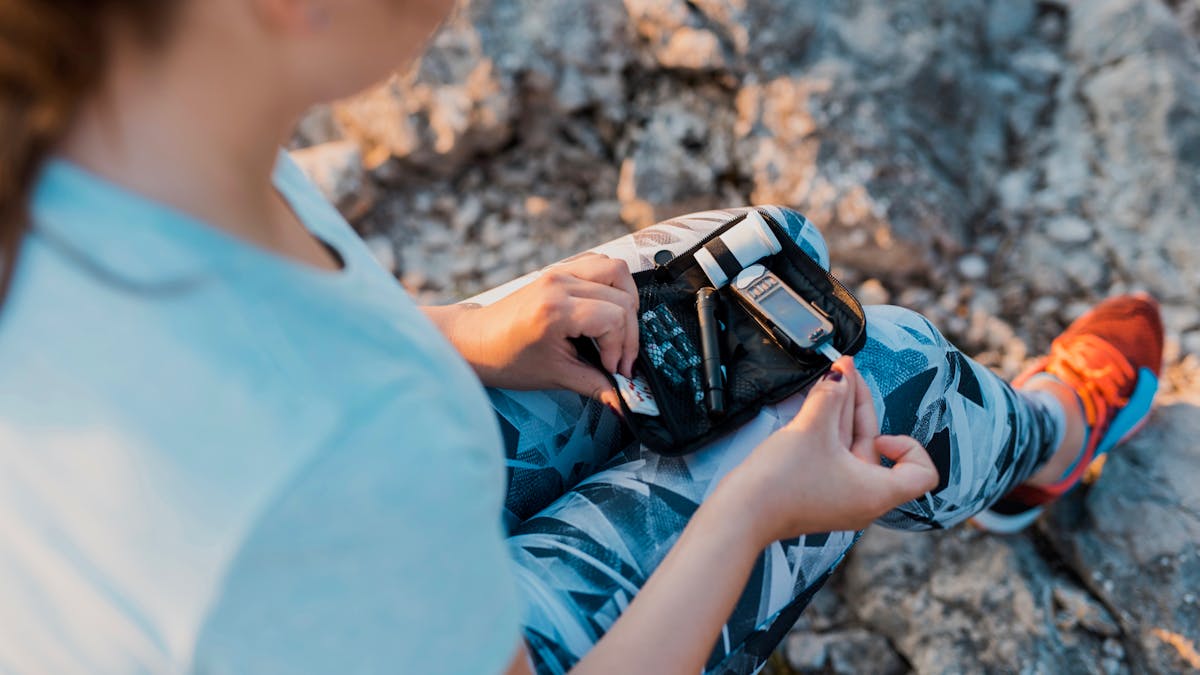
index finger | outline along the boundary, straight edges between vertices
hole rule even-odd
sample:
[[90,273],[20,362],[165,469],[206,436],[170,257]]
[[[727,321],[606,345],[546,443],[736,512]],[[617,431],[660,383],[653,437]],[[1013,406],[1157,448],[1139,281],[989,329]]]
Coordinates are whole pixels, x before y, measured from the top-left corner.
[[571,273],[568,275],[575,280],[570,287],[570,292],[573,297],[586,298],[607,301],[625,313],[623,340],[621,344],[621,354],[615,372],[619,372],[627,377],[632,377],[632,366],[637,357],[639,348],[638,324],[633,300],[628,294],[608,285],[578,277]]
[[596,339],[600,351],[602,364],[609,373],[618,372],[624,353],[623,349],[627,326],[629,320],[626,309],[610,302],[586,297],[572,297],[570,328],[572,333]]
[[854,383],[854,441],[871,440],[880,434],[880,429],[874,404],[872,392],[864,377],[857,370],[852,359],[847,359],[846,367],[847,375]]
[[846,402],[843,406],[838,421],[839,440],[843,447],[852,447],[854,440],[854,409],[855,393],[854,372],[849,367],[850,357],[843,357],[833,364],[830,372],[840,373],[841,377],[846,380],[847,397]]
[[875,450],[874,443],[878,430],[871,390],[862,376],[856,369],[851,358],[845,357],[847,377],[852,381],[853,401],[852,407],[853,423],[852,438],[850,444],[851,452],[861,460],[869,464],[877,465],[881,462],[879,453]]
[[611,287],[628,295],[633,315],[626,320],[626,333],[621,356],[617,370],[628,377],[632,377],[632,369],[639,352],[639,337],[637,317],[640,304],[637,288],[627,264],[622,260],[594,253],[589,255],[581,256],[562,265],[563,269],[577,278]]
[[628,265],[624,260],[593,253],[594,254],[579,257],[563,264],[570,273],[580,278],[610,286],[628,293],[633,297],[635,312],[638,307],[638,292]]

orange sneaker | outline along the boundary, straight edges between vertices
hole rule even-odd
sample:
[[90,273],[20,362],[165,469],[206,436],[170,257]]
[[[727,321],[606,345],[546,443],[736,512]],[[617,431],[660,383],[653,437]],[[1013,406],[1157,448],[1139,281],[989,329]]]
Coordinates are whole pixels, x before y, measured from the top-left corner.
[[1086,421],[1085,441],[1081,453],[1059,480],[1047,486],[1020,485],[995,504],[973,517],[973,522],[984,529],[1006,533],[1019,531],[1035,521],[1045,505],[1069,491],[1089,472],[1094,477],[1103,465],[1105,453],[1140,429],[1149,413],[1157,388],[1163,348],[1163,328],[1157,302],[1143,292],[1107,299],[1072,323],[1052,344],[1050,354],[1040,359],[1012,383],[1016,389],[1034,377],[1051,377],[1074,389]]

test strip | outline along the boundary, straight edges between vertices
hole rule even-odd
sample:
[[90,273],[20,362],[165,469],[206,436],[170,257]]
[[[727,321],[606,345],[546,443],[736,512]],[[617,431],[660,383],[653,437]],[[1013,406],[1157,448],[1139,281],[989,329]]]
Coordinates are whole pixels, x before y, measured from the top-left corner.
[[828,358],[831,362],[835,362],[844,355],[834,348],[831,340],[826,340],[826,341],[817,346],[815,349]]

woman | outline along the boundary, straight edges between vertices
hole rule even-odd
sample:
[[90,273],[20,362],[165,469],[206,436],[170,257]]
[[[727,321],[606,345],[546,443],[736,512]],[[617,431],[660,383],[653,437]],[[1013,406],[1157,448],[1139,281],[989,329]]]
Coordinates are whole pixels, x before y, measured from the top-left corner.
[[[695,455],[671,461],[629,446],[613,414],[584,396],[610,397],[604,378],[576,361],[567,337],[595,337],[607,368],[628,374],[637,353],[636,298],[629,273],[650,247],[680,250],[703,234],[704,218],[669,222],[468,304],[419,311],[278,149],[308,106],[350,94],[412,59],[452,4],[444,0],[12,0],[0,6],[0,221],[6,299],[0,334],[0,670],[17,672],[557,672],[746,672],[755,670],[863,528],[872,521],[913,529],[947,526],[996,503],[987,521],[1015,527],[1028,522],[1145,415],[1155,387],[1162,340],[1156,305],[1143,296],[1111,300],[1069,328],[1017,391],[961,355],[918,315],[896,308],[870,308],[868,345],[813,387]],[[825,244],[805,219],[782,208],[775,213],[809,254],[827,267]]]

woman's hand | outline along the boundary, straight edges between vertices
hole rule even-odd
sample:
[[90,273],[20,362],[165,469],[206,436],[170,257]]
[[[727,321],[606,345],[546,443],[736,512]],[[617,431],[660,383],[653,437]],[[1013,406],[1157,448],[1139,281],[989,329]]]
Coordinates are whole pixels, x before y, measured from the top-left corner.
[[637,291],[626,263],[597,254],[585,254],[547,269],[538,279],[491,305],[425,309],[488,386],[516,389],[566,389],[616,404],[616,395],[605,375],[579,358],[568,338],[587,337],[596,339],[605,369],[630,376],[638,352]]
[[[718,485],[716,491],[702,502],[675,545],[607,634],[575,667],[571,673],[699,673],[763,549],[773,541],[810,533],[863,528],[882,513],[935,487],[939,475],[924,449],[912,437],[880,437],[870,391],[847,357],[835,363],[833,373],[813,386],[800,413],[784,428],[772,435]],[[879,464],[881,454],[896,463],[889,469]]]
[[[759,528],[762,544],[810,533],[862,529],[883,513],[934,488],[939,480],[937,471],[924,448],[910,436],[880,436],[870,390],[848,356],[835,363],[833,369],[813,386],[798,416],[760,445],[719,487],[731,508],[742,510],[751,527]],[[881,455],[895,463],[890,468],[880,465]]]

